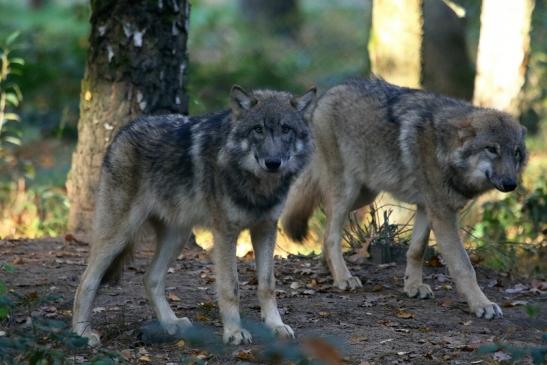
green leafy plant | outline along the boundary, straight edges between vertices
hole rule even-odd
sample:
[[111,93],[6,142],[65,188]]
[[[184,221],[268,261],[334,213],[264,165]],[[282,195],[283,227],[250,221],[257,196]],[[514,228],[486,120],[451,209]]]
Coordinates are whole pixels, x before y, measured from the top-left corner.
[[482,216],[479,223],[475,224],[471,230],[471,240],[478,254],[483,258],[486,265],[498,269],[510,271],[520,266],[518,261],[521,256],[532,254],[536,256],[539,250],[545,250],[547,233],[547,180],[541,176],[530,190],[523,188],[501,200],[485,203],[482,207]]
[[20,141],[16,134],[12,133],[9,129],[8,123],[20,121],[19,115],[12,111],[11,108],[18,107],[22,99],[22,95],[20,89],[16,83],[12,80],[13,76],[18,74],[18,67],[24,65],[24,60],[13,55],[13,51],[16,49],[14,43],[20,34],[16,32],[8,36],[6,40],[0,44],[0,154],[6,143],[18,145]]

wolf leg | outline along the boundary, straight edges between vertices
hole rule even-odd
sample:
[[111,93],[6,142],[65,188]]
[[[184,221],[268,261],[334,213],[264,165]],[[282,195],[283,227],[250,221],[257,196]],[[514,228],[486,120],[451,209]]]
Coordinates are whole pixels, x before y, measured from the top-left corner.
[[423,269],[423,260],[425,251],[429,238],[430,230],[427,215],[423,207],[418,207],[416,213],[411,241],[406,255],[407,257],[407,262],[404,280],[404,292],[410,297],[419,297],[420,299],[433,298],[433,293],[429,285],[423,283],[422,275]]
[[267,326],[272,329],[277,336],[287,338],[294,338],[294,332],[289,326],[284,324],[279,313],[275,296],[274,254],[277,230],[277,222],[268,221],[259,224],[251,228],[250,232],[255,256],[257,272],[258,287],[257,294],[261,309],[261,316]]
[[428,210],[428,214],[432,227],[434,233],[440,246],[443,257],[447,264],[450,274],[455,282],[458,291],[464,295],[472,312],[479,318],[483,318],[490,319],[502,317],[502,312],[500,307],[487,298],[478,285],[475,272],[459,236],[458,227],[458,218],[456,212],[451,212],[443,211],[439,214],[439,209],[435,211]]
[[223,339],[225,343],[237,345],[243,343],[252,343],[252,338],[249,332],[241,327],[241,323],[239,311],[239,293],[236,251],[237,239],[239,231],[235,232],[225,228],[214,230],[214,239],[213,256],[215,271],[218,300],[220,312],[222,319],[224,328],[223,333]]
[[79,335],[88,338],[88,343],[91,347],[100,345],[100,335],[92,329],[89,320],[91,309],[97,290],[106,271],[116,258],[130,242],[130,238],[127,233],[121,233],[108,240],[102,240],[99,242],[94,242],[88,261],[88,265],[82,276],[75,296],[73,308],[73,331]]
[[352,275],[346,265],[343,256],[341,244],[343,227],[347,216],[359,195],[359,188],[342,182],[339,187],[335,188],[338,192],[331,190],[327,198],[327,226],[323,248],[326,261],[333,276],[334,282],[334,286],[342,290],[353,290],[362,286],[360,279]]
[[161,325],[169,335],[174,335],[192,325],[188,318],[178,318],[171,308],[165,296],[165,278],[169,265],[180,252],[191,233],[191,229],[180,229],[173,227],[168,227],[161,223],[156,222],[155,227],[158,238],[158,245],[150,266],[146,274],[144,281],[146,293],[159,320]]

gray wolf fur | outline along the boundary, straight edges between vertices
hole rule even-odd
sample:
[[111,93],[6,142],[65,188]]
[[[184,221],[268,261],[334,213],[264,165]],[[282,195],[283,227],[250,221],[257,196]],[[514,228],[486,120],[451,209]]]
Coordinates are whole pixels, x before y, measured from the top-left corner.
[[286,233],[295,240],[301,240],[306,236],[309,218],[317,204],[323,204],[326,212],[327,222],[323,251],[337,288],[352,289],[362,286],[360,280],[349,272],[342,255],[341,242],[342,230],[349,212],[373,202],[379,192],[388,192],[400,200],[418,206],[408,256],[403,290],[411,297],[429,298],[433,296],[431,288],[422,281],[422,261],[431,228],[459,292],[466,298],[472,312],[479,317],[492,318],[503,315],[501,309],[487,298],[477,284],[476,276],[458,233],[458,213],[470,200],[493,188],[506,192],[515,189],[526,160],[526,149],[524,143],[525,129],[509,115],[497,110],[475,107],[466,102],[414,89],[395,86],[378,78],[352,80],[332,88],[318,100],[312,119],[316,149],[309,166],[292,186],[282,219],[282,224]]
[[258,296],[262,319],[279,336],[294,337],[293,330],[283,323],[276,304],[273,254],[276,238],[276,225],[291,183],[309,161],[313,144],[308,124],[309,112],[315,101],[315,88],[298,98],[284,92],[259,90],[248,93],[236,85],[231,92],[231,110],[194,118],[178,115],[142,117],[122,128],[107,150],[102,167],[90,256],[75,296],[73,315],[73,331],[88,338],[91,345],[100,344],[99,334],[92,329],[89,322],[91,306],[101,281],[116,277],[131,251],[136,236],[144,223],[150,223],[156,232],[158,240],[156,251],[144,280],[146,293],[163,329],[172,335],[191,325],[187,318],[178,318],[170,307],[165,296],[165,277],[169,264],[179,253],[195,226],[210,228],[214,235],[213,255],[219,306],[224,326],[223,340],[235,344],[252,341],[249,332],[241,327],[236,256],[236,240],[243,229],[249,228],[257,264]]

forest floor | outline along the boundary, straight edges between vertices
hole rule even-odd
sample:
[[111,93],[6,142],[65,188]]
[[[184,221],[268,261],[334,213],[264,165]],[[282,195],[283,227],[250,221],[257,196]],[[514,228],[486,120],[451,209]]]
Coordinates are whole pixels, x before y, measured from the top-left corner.
[[[220,346],[221,325],[215,299],[213,266],[206,251],[185,252],[172,264],[167,277],[167,296],[177,315],[188,317],[206,333],[207,340],[200,346],[195,346],[186,341],[164,344],[145,344],[139,334],[141,326],[154,316],[145,298],[142,281],[146,266],[153,252],[151,247],[141,247],[134,263],[125,271],[121,286],[103,287],[94,305],[93,327],[102,333],[103,348],[121,353],[130,363],[151,364],[228,364],[265,363],[267,353],[301,351],[309,356],[322,359],[324,364],[436,364],[441,363],[464,364],[494,364],[511,358],[508,349],[486,354],[480,352],[480,346],[496,343],[510,344],[519,347],[545,346],[542,337],[547,330],[547,295],[545,283],[528,279],[517,279],[482,268],[477,269],[478,280],[490,299],[502,305],[505,318],[492,321],[477,319],[467,311],[467,306],[457,294],[445,268],[438,263],[425,268],[425,281],[431,285],[437,295],[431,300],[408,299],[402,291],[404,264],[373,265],[369,263],[351,264],[350,269],[363,280],[364,288],[351,292],[343,292],[330,287],[330,278],[319,256],[295,256],[276,260],[278,303],[285,322],[295,330],[298,339],[290,344],[274,343],[259,334],[255,344],[239,346]],[[1,273],[7,287],[23,296],[46,297],[53,293],[61,298],[53,302],[43,302],[31,310],[33,315],[70,321],[73,297],[88,251],[88,246],[73,240],[46,239],[0,241],[1,261],[13,265],[13,273]],[[242,317],[255,328],[260,315],[256,294],[254,259],[249,255],[239,261],[241,308]],[[3,331],[9,337],[11,328],[25,322],[29,309],[18,308]],[[74,356],[75,363],[91,358],[95,350],[86,350]]]

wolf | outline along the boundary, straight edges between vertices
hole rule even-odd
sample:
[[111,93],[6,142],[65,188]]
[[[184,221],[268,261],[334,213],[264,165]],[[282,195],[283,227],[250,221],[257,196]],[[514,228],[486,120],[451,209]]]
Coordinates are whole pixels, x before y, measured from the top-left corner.
[[312,128],[316,146],[311,163],[292,186],[281,221],[285,232],[294,240],[304,240],[308,230],[308,220],[316,206],[323,203],[326,213],[326,231],[323,243],[324,256],[338,288],[351,290],[363,286],[358,278],[351,275],[344,261],[341,248],[341,237],[346,218],[349,212],[371,203],[380,192],[388,192],[401,201],[417,205],[413,232],[407,255],[407,264],[404,279],[404,290],[410,297],[433,298],[431,287],[422,281],[422,263],[430,232],[434,232],[441,251],[458,290],[466,299],[471,311],[479,317],[490,319],[503,316],[500,307],[488,299],[478,285],[475,273],[458,233],[458,212],[472,199],[493,188],[508,193],[516,188],[526,161],[525,129],[507,113],[491,109],[476,107],[467,102],[415,89],[396,86],[375,77],[366,79],[353,79],[329,89],[318,101],[312,117]]
[[225,343],[236,344],[252,342],[250,333],[240,325],[236,241],[242,229],[249,228],[256,259],[258,287],[257,292],[263,321],[279,336],[294,337],[294,331],[282,321],[275,299],[275,280],[273,268],[273,253],[276,240],[277,221],[292,182],[309,162],[313,145],[312,135],[309,127],[310,111],[315,102],[315,87],[299,97],[286,92],[267,90],[246,91],[235,84],[230,93],[231,109],[199,117],[188,117],[181,115],[143,116],[121,128],[108,148],[102,165],[88,265],[83,274],[75,295],[73,311],[73,331],[88,338],[90,346],[100,345],[100,335],[91,328],[89,320],[92,303],[101,282],[118,279],[124,264],[131,255],[133,245],[141,227],[146,223],[153,227],[158,239],[156,250],[144,279],[145,291],[163,330],[172,335],[188,328],[191,324],[187,318],[178,318],[170,307],[165,296],[165,276],[170,263],[178,254],[196,226],[212,229],[214,239],[213,257],[219,306],[223,324],[223,339]]

